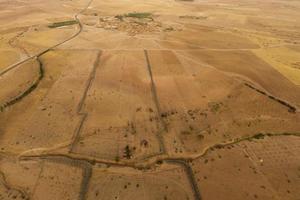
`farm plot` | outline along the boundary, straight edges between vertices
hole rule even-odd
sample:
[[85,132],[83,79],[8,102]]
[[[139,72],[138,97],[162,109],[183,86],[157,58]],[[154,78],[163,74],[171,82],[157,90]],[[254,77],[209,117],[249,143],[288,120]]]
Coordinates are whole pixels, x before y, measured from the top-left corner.
[[185,30],[166,33],[162,39],[159,43],[163,46],[167,48],[172,48],[176,49],[185,47],[181,45],[186,44],[186,49],[199,47],[197,48],[227,49],[255,49],[259,46],[245,38],[241,36],[235,35],[229,32],[222,31],[216,28],[211,27],[192,24],[185,24]]
[[279,72],[296,85],[300,86],[300,53],[296,51],[291,48],[285,47],[282,47],[278,48],[269,48],[258,50],[253,51],[256,55],[264,60],[277,70]]
[[112,167],[108,168],[93,168],[93,175],[90,181],[87,200],[92,200],[101,199],[105,200],[116,199],[128,200],[149,199],[172,199],[177,200],[190,199],[194,199],[193,194],[194,194],[185,171],[180,165],[167,164],[163,164],[154,169],[150,169],[144,172],[143,172],[129,168],[116,168]]
[[25,94],[30,91],[33,87],[35,87],[43,75],[42,73],[41,67],[39,62],[33,59],[30,60],[22,64],[18,67],[11,70],[6,73],[3,74],[0,78],[1,91],[0,94],[0,109],[2,110],[19,99]]
[[[90,75],[95,60],[97,56],[97,51],[60,51],[56,52],[52,52],[40,58],[45,75],[36,89],[30,95],[23,98],[20,104],[16,104],[1,117],[1,130],[2,134],[0,143],[1,151],[30,153],[59,148],[66,147],[72,143],[73,135],[81,118],[77,113],[77,108],[86,86],[86,82]],[[18,76],[13,77],[17,80]],[[24,68],[15,68],[19,70]]]
[[105,51],[101,57],[100,62],[96,70],[94,79],[87,93],[87,97],[82,111],[88,114],[79,133],[78,139],[72,151],[79,154],[83,154],[103,159],[115,161],[123,160],[130,161],[137,159],[141,159],[161,153],[161,145],[158,140],[158,136],[161,131],[161,125],[158,119],[157,109],[154,103],[151,88],[151,81],[147,67],[145,57],[143,51]]
[[299,186],[300,180],[298,175],[299,171],[299,160],[298,156],[299,150],[299,137],[291,136],[278,136],[274,137],[266,137],[262,139],[242,142],[238,144],[226,146],[209,152],[204,156],[193,161],[191,164],[199,188],[201,188],[203,199],[219,199],[225,196],[228,198],[233,199],[295,199],[299,196]]
[[12,49],[10,50],[1,50],[0,53],[0,61],[1,59],[0,67],[0,71],[5,69],[5,68],[18,61],[20,57],[18,53]]
[[42,160],[43,159],[37,159],[22,161],[15,157],[1,155],[0,170],[1,174],[0,195],[3,199],[31,200],[50,199],[79,199],[82,184],[85,173],[85,168],[82,164],[67,160],[63,160],[55,158]]
[[192,63],[188,60],[180,59],[171,51],[149,51],[150,62],[157,93],[161,117],[166,125],[167,131],[163,133],[168,153],[174,155],[198,154],[212,144],[231,141],[248,136],[263,132],[264,133],[298,132],[300,129],[298,113],[289,112],[289,108],[248,87],[240,81],[234,79],[217,70]]
[[[79,166],[57,162],[50,162],[52,161],[44,163],[42,171],[38,180],[36,184],[36,187],[32,198],[37,200],[42,199],[48,200],[59,199],[79,199],[81,187],[81,183],[83,175],[84,174],[83,169]],[[44,193],[47,192],[47,195]]]
[[[44,26],[37,26],[28,30],[23,36],[16,41],[16,46],[19,46],[26,50],[26,52],[30,55],[38,54],[46,49],[64,41],[65,40],[69,38],[76,33],[77,29],[77,25],[75,24],[76,25],[65,26],[57,28],[51,28]],[[49,26],[53,25],[54,24],[49,24]]]
[[246,51],[225,51],[203,50],[197,50],[193,51],[186,51],[181,53],[198,62],[209,65],[217,69],[237,76],[245,80],[249,80],[251,81],[273,95],[283,100],[285,100],[291,103],[299,106],[300,98],[300,92],[299,88],[286,78],[280,73],[268,64],[256,56],[252,52]]

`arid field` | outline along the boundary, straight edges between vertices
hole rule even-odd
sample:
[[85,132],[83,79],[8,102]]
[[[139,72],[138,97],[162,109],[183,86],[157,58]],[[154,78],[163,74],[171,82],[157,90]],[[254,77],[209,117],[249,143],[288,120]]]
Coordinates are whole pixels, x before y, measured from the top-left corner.
[[296,0],[48,0],[0,0],[0,200],[258,200],[300,200],[300,1]]

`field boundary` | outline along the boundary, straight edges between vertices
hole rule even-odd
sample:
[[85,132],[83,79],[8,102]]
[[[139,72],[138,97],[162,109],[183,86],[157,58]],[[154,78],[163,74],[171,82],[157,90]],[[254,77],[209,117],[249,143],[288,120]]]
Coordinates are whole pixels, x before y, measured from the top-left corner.
[[73,138],[69,151],[69,152],[73,152],[73,150],[75,146],[78,142],[80,138],[80,133],[83,125],[85,121],[89,114],[83,111],[82,112],[83,107],[87,94],[87,93],[91,86],[95,78],[95,74],[97,70],[98,66],[100,62],[100,58],[102,54],[102,52],[100,51],[98,51],[94,62],[93,67],[91,71],[88,79],[86,83],[86,86],[83,92],[83,94],[78,104],[76,113],[82,117],[77,128],[76,129]]
[[25,59],[18,62],[14,64],[13,64],[1,71],[0,72],[0,76],[1,76],[13,69],[19,66],[23,63],[24,63],[29,60],[34,58],[38,58],[40,56],[57,47],[73,39],[79,35],[82,32],[83,26],[81,22],[78,17],[81,13],[85,11],[91,4],[93,1],[94,0],[90,0],[84,7],[84,8],[79,11],[79,12],[74,15],[74,20],[78,22],[79,30],[74,34],[70,37],[50,47],[49,47],[42,51]]
[[3,105],[0,105],[0,112],[2,112],[5,108],[14,104],[18,102],[22,99],[29,94],[37,87],[44,76],[44,73],[43,64],[39,57],[37,57],[36,60],[38,62],[39,66],[39,73],[38,77],[31,86],[30,86],[24,91],[20,94],[13,98],[7,102],[3,103]]
[[158,118],[160,122],[163,127],[163,130],[160,130],[157,134],[158,139],[161,147],[161,151],[163,154],[167,153],[166,150],[163,137],[162,138],[162,133],[168,131],[167,125],[166,124],[162,118],[162,114],[159,102],[157,93],[155,84],[152,73],[151,65],[149,57],[148,52],[147,50],[144,50],[145,57],[146,59],[147,67],[151,81],[151,87],[152,97],[158,113]]
[[285,101],[278,98],[272,95],[268,94],[265,92],[247,83],[244,83],[244,85],[253,90],[263,95],[268,97],[270,99],[275,101],[284,106],[288,108],[288,111],[292,113],[296,113],[298,109],[294,106]]

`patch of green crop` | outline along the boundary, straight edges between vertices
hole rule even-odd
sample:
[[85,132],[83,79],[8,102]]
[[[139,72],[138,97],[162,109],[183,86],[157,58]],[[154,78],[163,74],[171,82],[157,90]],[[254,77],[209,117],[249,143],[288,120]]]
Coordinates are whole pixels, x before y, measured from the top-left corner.
[[148,12],[135,12],[131,13],[128,13],[123,16],[127,17],[138,18],[140,19],[145,18],[152,18],[152,14]]
[[77,24],[78,24],[78,21],[76,20],[70,20],[68,21],[56,22],[49,25],[47,26],[50,28],[55,28],[59,27],[72,25]]

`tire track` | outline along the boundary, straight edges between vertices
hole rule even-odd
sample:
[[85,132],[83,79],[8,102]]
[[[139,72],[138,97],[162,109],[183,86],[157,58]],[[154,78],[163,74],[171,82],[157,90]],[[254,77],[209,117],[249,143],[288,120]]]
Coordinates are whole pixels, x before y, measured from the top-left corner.
[[167,132],[168,130],[167,125],[163,119],[162,118],[162,114],[160,106],[159,101],[155,84],[152,73],[151,65],[147,50],[144,50],[144,52],[146,60],[148,72],[151,80],[151,90],[154,103],[158,113],[158,118],[160,122],[163,127],[163,130],[160,130],[157,134],[158,139],[160,144],[161,152],[163,154],[167,154],[164,142],[162,135],[163,132]]

